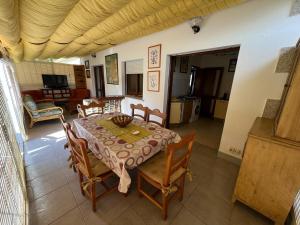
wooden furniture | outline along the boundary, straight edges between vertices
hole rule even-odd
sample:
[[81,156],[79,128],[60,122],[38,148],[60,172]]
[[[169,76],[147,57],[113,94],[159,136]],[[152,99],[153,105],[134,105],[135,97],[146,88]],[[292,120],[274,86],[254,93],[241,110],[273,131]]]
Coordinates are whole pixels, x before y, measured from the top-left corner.
[[217,99],[215,105],[214,114],[214,118],[223,119],[225,119],[228,105],[228,100],[225,100]]
[[[175,132],[156,125],[149,124],[140,119],[133,118],[132,122],[126,128],[120,128],[112,122],[109,118],[122,114],[117,112],[108,114],[107,113],[89,117],[82,119],[77,119],[73,120],[73,128],[80,137],[84,137],[88,141],[90,149],[96,156],[109,166],[114,173],[120,177],[120,181],[118,190],[123,193],[127,193],[129,187],[131,183],[131,179],[128,170],[133,169],[152,157],[157,153],[164,149],[167,143],[175,143],[180,141],[180,136]],[[139,130],[138,134],[134,133]]]
[[86,89],[87,87],[86,82],[85,69],[84,65],[74,65],[74,70],[75,82],[76,88],[82,88]]
[[29,95],[25,95],[23,98],[23,105],[26,111],[29,116],[30,120],[29,128],[32,128],[35,123],[42,121],[50,120],[55,119],[59,119],[60,117],[63,113],[63,109],[60,107],[55,106],[52,100],[51,99],[39,100],[34,101],[32,97]]
[[275,132],[276,136],[285,138],[296,141],[300,141],[300,82],[300,46],[299,41],[296,50],[294,64],[293,68],[287,80],[283,94],[281,104],[278,115],[276,121],[276,128]]
[[[136,104],[138,105],[131,104],[130,106],[132,110],[132,117],[142,118],[145,122],[147,120],[147,116],[148,108],[143,106],[142,104]],[[136,113],[136,111],[140,112],[141,113]]]
[[[185,180],[185,176],[188,171],[188,163],[192,152],[192,148],[195,136],[195,134],[191,134],[182,138],[182,140],[178,143],[168,145],[166,152],[161,152],[143,164],[138,168],[137,187],[140,196],[144,196],[154,204],[162,210],[162,215],[163,219],[167,219],[167,212],[168,208],[169,200],[177,194],[179,195],[180,202],[183,198],[184,186]],[[154,197],[147,193],[142,189],[142,180],[146,181],[162,192],[162,203],[158,202]]]
[[64,149],[69,151],[70,155],[68,158],[69,166],[71,168],[73,168],[74,172],[78,172],[76,170],[75,164],[76,165],[75,161],[76,161],[73,154],[72,153],[71,146],[69,142],[69,139],[67,134],[67,130],[70,129],[71,129],[71,125],[65,121],[64,116],[63,118],[63,114],[60,118],[61,123],[63,127],[63,129],[66,135],[67,139],[67,141],[64,146]]
[[56,89],[48,88],[46,89],[42,89],[43,97],[47,99],[54,99],[56,101],[67,101],[69,98],[71,94],[71,90],[68,88],[64,88]]
[[[77,138],[75,134],[74,134],[69,126],[67,126],[67,132],[68,138],[70,142],[72,153],[74,157],[79,177],[81,193],[84,195],[87,194],[92,201],[92,207],[93,211],[96,211],[96,200],[105,195],[116,189],[117,185],[112,186],[114,187],[110,187],[104,182],[108,179],[115,174],[103,163],[95,157],[93,153],[87,153],[88,148],[88,144],[86,140],[81,138]],[[101,195],[96,196],[96,184],[97,182],[101,183],[104,187],[105,191],[100,194]]]
[[297,192],[300,190],[300,143],[281,138],[274,136],[274,120],[263,118],[257,118],[248,136],[248,139],[245,147],[244,154],[236,184],[233,197],[233,200],[237,199],[245,204],[261,213],[274,221],[276,225],[283,225],[290,211]]
[[[154,123],[162,127],[165,127],[166,125],[166,114],[159,111],[161,110],[157,109],[152,110],[148,109],[147,116],[147,117],[146,121],[152,123]],[[157,122],[159,121],[151,119],[154,117],[158,117],[160,120],[160,122]]]
[[99,114],[103,114],[104,113],[104,109],[105,103],[102,101],[100,101],[97,103],[93,101],[90,104],[86,105],[78,104],[77,108],[78,112],[78,117],[86,117]]
[[67,110],[71,113],[77,112],[77,106],[78,104],[82,104],[83,99],[91,98],[90,97],[90,90],[88,89],[72,89],[71,91],[71,95],[66,105]]

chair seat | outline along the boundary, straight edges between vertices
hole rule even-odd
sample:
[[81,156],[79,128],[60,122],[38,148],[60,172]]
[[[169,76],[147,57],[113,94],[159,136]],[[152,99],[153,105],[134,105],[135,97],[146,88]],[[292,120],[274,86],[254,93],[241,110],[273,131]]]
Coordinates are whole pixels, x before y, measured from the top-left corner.
[[[163,179],[165,175],[166,161],[166,157],[165,152],[161,151],[153,157],[151,158],[140,166],[139,165],[139,170],[144,174],[156,182],[162,185],[163,185]],[[182,175],[186,172],[185,168],[180,167],[170,178],[170,183],[172,183],[175,181]]]
[[110,171],[110,167],[109,169],[102,161],[97,158],[96,157],[91,151],[89,154],[88,152],[88,156],[91,168],[93,172],[94,176],[99,176],[106,173]]

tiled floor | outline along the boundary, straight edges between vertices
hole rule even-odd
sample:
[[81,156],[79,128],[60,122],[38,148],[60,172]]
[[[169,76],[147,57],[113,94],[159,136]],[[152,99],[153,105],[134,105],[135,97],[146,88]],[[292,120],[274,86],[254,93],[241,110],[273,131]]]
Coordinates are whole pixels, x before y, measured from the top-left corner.
[[180,125],[171,125],[172,129],[179,133],[181,136],[192,131],[190,130],[194,130],[196,133],[196,141],[202,145],[208,146],[212,149],[218,149],[221,139],[223,128],[224,123],[223,120],[208,118],[204,117],[200,117],[199,120],[195,121],[194,122]]
[[[257,225],[272,224],[269,220],[254,211],[239,203],[231,204],[231,198],[238,170],[237,166],[217,157],[217,152],[196,142],[195,144],[191,161],[191,169],[193,173],[193,181],[189,182],[187,178],[183,202],[173,199],[169,207],[169,216],[167,221],[162,221],[160,210],[143,198],[139,198],[136,192],[134,183],[127,198],[117,192],[111,193],[98,201],[96,214],[92,212],[90,201],[81,195],[77,175],[68,166],[67,160],[68,154],[63,148],[66,138],[58,120],[39,124],[30,130],[30,139],[26,144],[25,156],[28,187],[30,202],[30,225],[93,225],[112,224],[133,225],[168,224],[179,225],[183,224],[214,225]],[[135,171],[132,171],[132,176],[135,177]]]

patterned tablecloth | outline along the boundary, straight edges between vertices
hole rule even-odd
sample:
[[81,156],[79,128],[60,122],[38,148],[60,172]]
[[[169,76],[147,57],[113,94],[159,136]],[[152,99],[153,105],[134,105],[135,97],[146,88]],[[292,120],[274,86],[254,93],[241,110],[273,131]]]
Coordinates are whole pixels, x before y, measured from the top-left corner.
[[133,124],[149,131],[149,135],[145,136],[133,143],[129,143],[117,136],[112,134],[109,130],[100,125],[99,121],[105,120],[120,113],[115,113],[113,114],[106,114],[88,117],[88,118],[75,119],[73,122],[73,128],[79,137],[85,138],[88,142],[89,147],[96,157],[104,162],[116,174],[120,177],[120,182],[118,188],[120,192],[125,193],[127,192],[131,182],[131,178],[126,170],[136,167],[160,151],[165,149],[166,145],[172,143],[180,141],[180,136],[175,132],[158,126],[154,124],[149,124],[144,121],[136,119],[132,121]]

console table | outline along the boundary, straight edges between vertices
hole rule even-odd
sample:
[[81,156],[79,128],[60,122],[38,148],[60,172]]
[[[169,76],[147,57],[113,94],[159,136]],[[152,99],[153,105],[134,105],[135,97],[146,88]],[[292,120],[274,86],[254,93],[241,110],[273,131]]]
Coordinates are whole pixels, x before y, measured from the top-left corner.
[[65,88],[57,89],[48,88],[46,89],[41,89],[42,93],[43,93],[43,97],[46,99],[53,99],[55,101],[66,101],[70,98],[71,94],[71,90],[69,88]]

